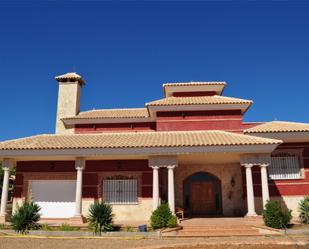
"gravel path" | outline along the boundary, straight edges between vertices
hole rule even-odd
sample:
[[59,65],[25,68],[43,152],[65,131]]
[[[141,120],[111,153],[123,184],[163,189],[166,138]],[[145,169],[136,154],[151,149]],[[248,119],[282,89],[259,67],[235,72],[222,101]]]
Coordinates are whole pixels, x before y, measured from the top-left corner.
[[168,239],[125,239],[119,238],[115,239],[111,238],[106,239],[102,238],[98,239],[70,238],[71,239],[55,238],[42,238],[20,237],[2,237],[0,239],[0,249],[80,249],[120,249],[124,248],[147,249],[153,248],[160,249],[170,248],[185,249],[191,248],[198,249],[206,248],[209,249],[266,249],[290,249],[294,248],[301,249],[309,249],[309,238],[304,236],[282,237],[243,237],[237,238],[233,237],[225,238],[190,238],[182,239],[178,238]]

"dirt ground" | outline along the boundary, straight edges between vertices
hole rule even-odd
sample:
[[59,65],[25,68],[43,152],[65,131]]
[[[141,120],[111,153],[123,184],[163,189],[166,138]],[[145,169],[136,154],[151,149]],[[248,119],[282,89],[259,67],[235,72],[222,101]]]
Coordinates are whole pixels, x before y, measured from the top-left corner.
[[182,238],[160,239],[142,239],[104,238],[96,239],[74,238],[47,238],[17,237],[8,237],[0,236],[0,249],[80,249],[121,249],[125,248],[146,249],[165,249],[169,248],[180,249],[231,249],[288,249],[309,249],[309,236],[287,237],[241,237],[237,238],[233,237],[217,238]]

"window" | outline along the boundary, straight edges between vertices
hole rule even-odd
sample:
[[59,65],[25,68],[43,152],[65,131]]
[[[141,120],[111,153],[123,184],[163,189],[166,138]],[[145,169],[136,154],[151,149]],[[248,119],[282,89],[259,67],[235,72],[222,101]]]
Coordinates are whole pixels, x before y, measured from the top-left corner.
[[268,169],[269,177],[271,179],[277,180],[278,179],[297,179],[301,178],[300,163],[301,153],[297,152],[277,152],[279,153],[274,153],[271,157],[271,164]]
[[115,204],[133,204],[137,203],[137,180],[129,177],[119,176],[115,176],[103,180],[103,199],[106,203]]

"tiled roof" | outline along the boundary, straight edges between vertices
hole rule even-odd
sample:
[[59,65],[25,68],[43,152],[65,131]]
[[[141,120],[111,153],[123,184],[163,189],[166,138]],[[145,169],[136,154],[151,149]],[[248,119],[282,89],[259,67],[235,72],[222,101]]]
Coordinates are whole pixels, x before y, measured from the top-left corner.
[[34,150],[57,149],[82,149],[127,148],[178,147],[189,146],[189,147],[204,146],[222,146],[245,145],[257,145],[280,144],[281,140],[277,140],[227,132],[221,131],[183,131],[179,132],[165,132],[115,133],[89,134],[54,135],[41,135],[19,139],[2,142],[0,144],[0,150]]
[[286,132],[309,132],[309,124],[307,123],[286,122],[282,121],[271,121],[273,122],[268,122],[245,130],[245,133],[267,133]]
[[145,105],[150,106],[162,106],[181,105],[194,105],[215,104],[249,104],[249,105],[253,103],[251,100],[247,100],[236,98],[235,98],[216,95],[212,96],[208,96],[188,97],[169,97],[154,101],[150,102]]
[[82,83],[84,83],[84,82],[81,76],[78,74],[74,72],[69,72],[71,73],[68,73],[61,75],[55,77],[55,79],[58,81],[69,80],[73,79],[71,80],[77,80]]
[[149,116],[147,108],[131,108],[129,109],[109,109],[93,110],[89,111],[81,112],[76,116],[65,118],[64,119],[64,120],[73,119],[91,119],[112,118],[145,118]]
[[226,85],[226,82],[176,82],[174,83],[167,83],[163,84],[163,87],[168,86],[198,86],[202,85],[200,86],[207,85]]

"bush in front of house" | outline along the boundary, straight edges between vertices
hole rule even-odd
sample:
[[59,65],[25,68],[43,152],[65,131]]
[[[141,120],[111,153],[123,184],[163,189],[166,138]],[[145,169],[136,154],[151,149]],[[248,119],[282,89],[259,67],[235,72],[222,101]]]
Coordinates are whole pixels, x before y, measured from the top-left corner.
[[101,235],[102,231],[103,232],[111,231],[113,228],[113,219],[112,206],[103,202],[96,202],[89,207],[89,213],[87,219],[89,223],[90,228],[91,227],[95,234]]
[[286,228],[286,227],[289,223],[292,217],[291,212],[291,210],[283,210],[279,202],[280,201],[268,201],[265,206],[264,210],[263,211],[263,219],[266,226],[278,229]]
[[40,219],[40,213],[39,213],[41,209],[37,204],[31,202],[29,203],[24,203],[19,207],[18,205],[16,211],[14,212],[10,218],[10,222],[12,227],[16,232],[24,234],[29,232],[29,230],[35,230],[40,228],[40,224],[39,226],[38,222]]
[[177,225],[177,220],[176,216],[173,215],[168,204],[169,203],[163,202],[157,209],[153,211],[151,218],[151,225],[153,229],[157,229],[169,227],[176,227]]
[[305,196],[303,200],[300,201],[298,208],[299,213],[299,217],[300,221],[304,224],[309,224],[309,195],[308,195],[306,196]]
[[173,215],[169,218],[167,225],[169,228],[173,228],[178,226],[178,224],[177,217]]

